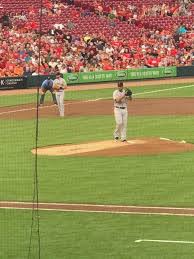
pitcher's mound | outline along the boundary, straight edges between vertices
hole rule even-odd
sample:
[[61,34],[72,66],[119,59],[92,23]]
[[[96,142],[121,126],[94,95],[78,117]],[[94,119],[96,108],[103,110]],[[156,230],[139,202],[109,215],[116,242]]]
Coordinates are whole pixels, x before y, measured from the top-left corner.
[[[177,142],[169,139],[163,138],[143,138],[141,139],[133,139],[123,143],[119,141],[116,142],[112,140],[103,141],[86,143],[78,144],[70,144],[53,146],[38,148],[37,153],[38,155],[59,156],[116,156],[139,155],[153,154],[166,153],[174,153],[194,150],[194,144],[187,143],[184,141]],[[35,154],[35,150],[32,150],[32,153]]]

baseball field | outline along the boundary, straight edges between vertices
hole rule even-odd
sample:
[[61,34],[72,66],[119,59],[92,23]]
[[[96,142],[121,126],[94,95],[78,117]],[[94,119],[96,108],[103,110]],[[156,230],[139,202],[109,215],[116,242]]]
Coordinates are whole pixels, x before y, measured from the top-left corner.
[[[35,147],[37,104],[36,90],[0,91],[0,126],[1,138],[0,161],[0,227],[1,231],[0,240],[1,244],[0,259],[10,259],[37,258],[39,244],[41,249],[41,258],[48,259],[109,259],[192,259],[194,252],[194,79],[187,80],[151,81],[131,83],[125,83],[133,90],[133,101],[129,103],[128,133],[128,143],[114,143],[112,134],[115,126],[113,111],[112,93],[117,84],[89,85],[80,87],[71,86],[65,95],[65,118],[59,118],[57,107],[52,104],[51,95],[47,92],[45,105],[39,108],[38,155],[37,161],[32,151]],[[39,205],[39,222],[41,242],[37,242],[36,221],[32,224],[32,204],[34,189],[34,170],[36,162],[38,167]],[[31,252],[28,251],[31,234]]]

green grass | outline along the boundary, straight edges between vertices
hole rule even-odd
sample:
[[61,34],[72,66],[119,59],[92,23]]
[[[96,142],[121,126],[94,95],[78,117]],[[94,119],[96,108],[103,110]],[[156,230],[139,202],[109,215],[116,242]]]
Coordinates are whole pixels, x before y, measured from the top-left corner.
[[153,98],[172,97],[190,97],[194,96],[194,85],[192,84],[183,84],[179,85],[173,85],[169,86],[163,85],[163,87],[146,88],[141,91],[140,89],[133,91],[136,95],[135,98]]
[[[194,152],[184,152],[186,153],[156,155],[115,157],[111,158],[101,157],[76,157],[50,157],[42,156],[38,157],[39,197],[40,201],[113,204],[194,207],[194,190],[193,186],[194,178]],[[133,243],[137,239],[156,239],[193,240],[194,219],[183,217],[120,215],[79,213],[41,212],[40,217],[41,241],[41,258],[46,259],[92,259],[190,259],[194,256],[194,245],[140,243]],[[0,127],[1,138],[0,161],[0,200],[8,200],[31,201],[33,196],[33,185],[35,158],[30,151],[35,145],[35,120],[1,120]],[[39,126],[38,146],[43,146],[68,143],[78,143],[99,140],[111,139],[115,124],[113,116],[89,116],[83,117],[40,119]],[[162,137],[194,143],[194,129],[193,116],[135,116],[129,117],[128,126],[128,138],[151,137]],[[20,259],[27,258],[31,221],[31,213],[27,211],[0,210],[1,245],[0,258],[5,259]],[[78,100],[104,98],[111,98],[113,89],[104,89],[102,90],[77,91],[67,92],[65,98],[69,100]],[[134,98],[183,97],[194,96],[194,87],[147,94],[139,94]],[[22,95],[20,96],[0,96],[0,106],[7,106],[24,104],[36,102],[36,95]],[[155,86],[137,87],[133,88],[134,94],[177,87],[173,85]],[[33,239],[32,258],[38,258],[37,251],[37,241]],[[46,97],[46,101],[51,100],[49,92]],[[33,237],[37,234],[34,230]]]
[[36,94],[29,94],[27,95],[16,95],[4,96],[0,96],[0,107],[4,107],[8,106],[19,105],[23,104],[36,103]]
[[[193,206],[193,198],[194,194],[193,187],[193,176],[191,173],[193,170],[193,153],[189,153],[191,154],[162,156],[138,158],[125,157],[118,159],[109,159],[104,158],[98,159],[67,159],[51,159],[50,163],[43,159],[40,160],[41,168],[39,172],[40,194],[40,199],[44,201],[55,201],[75,203],[122,204],[142,205],[165,206]],[[80,169],[84,167],[86,169]]]
[[[184,217],[162,216],[128,215],[85,213],[40,212],[41,259],[62,259],[66,258],[71,259],[103,259],[101,258],[113,259],[189,259],[193,257],[194,251],[194,244],[177,244],[137,243],[133,242],[138,239],[186,240],[194,241],[193,235],[194,227],[194,218]],[[1,244],[0,258],[7,259],[22,259],[27,258],[31,221],[31,213],[28,211],[20,211],[0,210]],[[38,258],[38,245],[36,241],[37,234],[34,231],[31,254],[31,258]]]
[[[172,97],[189,97],[194,96],[194,86],[192,87],[186,88],[172,89],[171,88],[187,86],[188,85],[193,85],[191,84],[182,84],[170,85],[166,84],[168,85],[154,85],[137,87],[133,87],[132,89],[134,94],[134,98],[145,98],[149,97],[149,98]],[[66,92],[65,97],[66,100],[84,100],[102,98],[108,99],[112,98],[113,89],[102,89],[96,90],[92,89],[90,90],[74,91]],[[23,104],[34,103],[36,102],[36,94],[30,94],[26,95],[4,96],[0,96],[0,107]],[[46,95],[45,101],[52,101],[51,96],[49,92]],[[155,91],[159,91],[157,90],[161,90],[163,91],[152,93],[148,93],[146,92]],[[172,90],[165,90],[167,89],[171,89]]]
[[[194,192],[193,188],[194,152],[187,152],[179,154],[168,154],[149,156],[132,156],[108,158],[103,157],[97,158],[80,158],[50,157],[42,156],[38,157],[38,166],[40,189],[40,200],[45,201],[78,202],[126,204],[168,205],[179,206],[192,206]],[[6,200],[30,200],[32,196],[34,166],[35,158],[30,151],[35,146],[34,137],[35,122],[31,121],[12,121],[4,120],[4,123],[0,125],[0,130],[3,134],[2,145],[6,148],[0,151],[0,198]],[[93,117],[67,118],[63,120],[59,118],[53,119],[46,119],[40,120],[39,146],[69,143],[78,143],[97,140],[111,139],[114,126],[114,120],[112,116],[98,116]],[[177,140],[184,140],[194,143],[194,134],[193,117],[170,116],[150,117],[134,117],[130,118],[128,128],[128,135],[132,138],[144,136],[152,136],[165,137]],[[79,131],[77,131],[77,125],[79,125]]]

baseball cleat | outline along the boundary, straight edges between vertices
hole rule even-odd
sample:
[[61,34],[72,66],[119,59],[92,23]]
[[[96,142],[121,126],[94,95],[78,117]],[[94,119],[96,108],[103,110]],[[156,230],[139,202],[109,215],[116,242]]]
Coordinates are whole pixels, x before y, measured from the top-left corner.
[[122,142],[127,142],[127,140],[125,139],[123,140],[120,141]]

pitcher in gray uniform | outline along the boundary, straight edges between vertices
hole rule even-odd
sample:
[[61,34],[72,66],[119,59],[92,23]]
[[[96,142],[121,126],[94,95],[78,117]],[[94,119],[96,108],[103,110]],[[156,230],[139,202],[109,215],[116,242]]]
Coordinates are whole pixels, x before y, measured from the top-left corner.
[[53,88],[54,88],[56,92],[56,96],[59,112],[60,116],[63,117],[64,117],[64,90],[67,89],[67,85],[66,81],[62,78],[60,73],[59,72],[56,74],[56,78],[53,82]]
[[126,137],[127,130],[128,112],[127,106],[128,100],[132,100],[132,98],[131,96],[127,96],[123,84],[123,82],[118,82],[118,89],[113,92],[114,108],[114,114],[116,123],[116,127],[114,133],[114,138],[116,141],[120,138],[122,142],[126,142],[127,140],[126,141],[127,135]]

